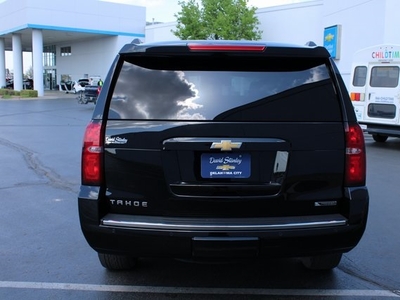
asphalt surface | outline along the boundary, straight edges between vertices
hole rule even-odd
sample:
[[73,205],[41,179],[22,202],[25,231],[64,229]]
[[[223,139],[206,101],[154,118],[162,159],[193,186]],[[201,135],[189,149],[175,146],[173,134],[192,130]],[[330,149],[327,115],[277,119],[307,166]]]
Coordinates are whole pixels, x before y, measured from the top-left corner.
[[81,232],[78,217],[77,200],[80,178],[80,154],[84,128],[89,121],[94,105],[90,103],[86,105],[78,104],[75,95],[58,92],[50,92],[40,99],[20,100],[0,100],[0,263],[0,299],[234,299],[400,299],[400,226],[399,217],[400,205],[398,188],[400,180],[400,139],[390,139],[384,144],[375,143],[370,136],[366,136],[368,164],[368,184],[371,200],[369,219],[367,229],[359,245],[352,251],[345,254],[339,267],[330,272],[314,272],[304,269],[299,261],[295,259],[248,261],[226,264],[198,264],[170,259],[142,259],[137,270],[120,272],[109,272],[100,265],[96,254],[87,244]]

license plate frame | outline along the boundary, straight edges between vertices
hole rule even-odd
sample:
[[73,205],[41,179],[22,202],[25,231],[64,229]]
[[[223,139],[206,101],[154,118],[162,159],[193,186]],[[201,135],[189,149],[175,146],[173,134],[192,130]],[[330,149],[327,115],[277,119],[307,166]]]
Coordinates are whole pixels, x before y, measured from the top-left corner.
[[206,179],[219,178],[228,179],[232,179],[249,178],[251,175],[251,155],[248,153],[201,153],[201,177]]

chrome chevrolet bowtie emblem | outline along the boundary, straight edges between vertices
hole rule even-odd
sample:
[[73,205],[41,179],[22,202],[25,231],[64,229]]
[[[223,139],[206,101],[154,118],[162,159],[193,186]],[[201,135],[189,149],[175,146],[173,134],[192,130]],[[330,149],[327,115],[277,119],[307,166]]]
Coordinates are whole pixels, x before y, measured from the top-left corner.
[[220,165],[222,166],[217,166],[216,169],[226,171],[232,170],[236,168],[235,166],[227,165]]
[[238,149],[241,147],[242,143],[240,142],[233,142],[230,140],[221,140],[221,142],[213,142],[210,148],[211,149],[219,149],[222,151],[230,151],[233,149]]

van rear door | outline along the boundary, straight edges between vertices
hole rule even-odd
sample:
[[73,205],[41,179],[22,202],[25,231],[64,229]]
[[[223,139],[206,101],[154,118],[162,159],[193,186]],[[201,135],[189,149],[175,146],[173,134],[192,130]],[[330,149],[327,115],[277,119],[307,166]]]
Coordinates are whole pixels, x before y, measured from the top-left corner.
[[384,135],[395,136],[392,129],[387,126],[399,125],[400,88],[399,85],[400,61],[400,45],[377,45],[360,50],[354,54],[353,60],[351,81],[349,91],[357,119],[369,132],[369,128],[374,128],[373,134],[380,134]]
[[354,63],[352,70],[352,79],[350,91],[350,95],[355,112],[358,121],[360,122],[364,121],[365,112],[366,106],[365,98],[366,92],[367,76],[368,68],[368,64],[362,63]]
[[363,121],[367,122],[387,124],[399,124],[399,113],[398,115],[399,107],[400,91],[399,84],[400,64],[374,63],[370,63],[368,67],[366,90],[365,112]]

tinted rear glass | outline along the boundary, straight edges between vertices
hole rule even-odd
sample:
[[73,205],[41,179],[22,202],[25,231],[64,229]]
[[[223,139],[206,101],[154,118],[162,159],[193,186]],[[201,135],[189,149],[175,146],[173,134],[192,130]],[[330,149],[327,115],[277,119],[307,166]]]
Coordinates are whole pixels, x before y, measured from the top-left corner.
[[395,66],[381,66],[377,67],[373,67],[371,71],[371,75],[370,84],[371,87],[389,87],[393,88],[398,86],[399,76],[399,67]]
[[365,86],[366,82],[367,72],[367,67],[363,66],[359,66],[355,68],[355,70],[353,80],[353,86],[355,86],[360,87]]
[[341,116],[339,103],[326,66],[323,61],[295,59],[285,60],[273,59],[252,59],[244,62],[237,58],[227,59],[196,57],[189,60],[161,58],[144,60],[139,58],[124,62],[113,92],[110,106],[109,119],[156,120],[201,120],[228,121],[341,121]]
[[375,104],[377,103],[368,105],[368,116],[371,117],[375,118],[394,119],[396,116],[396,106],[393,104]]

